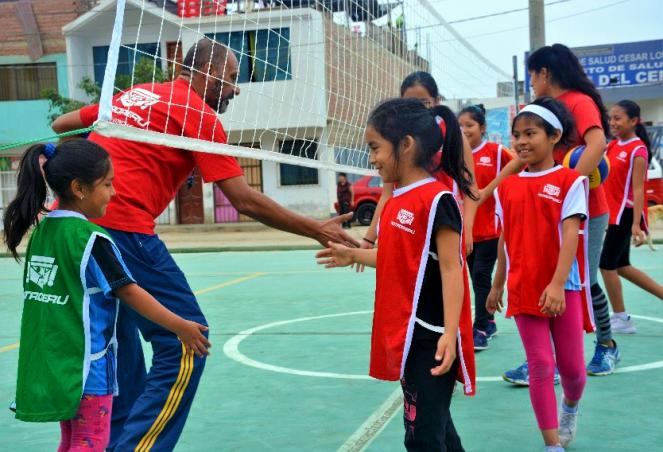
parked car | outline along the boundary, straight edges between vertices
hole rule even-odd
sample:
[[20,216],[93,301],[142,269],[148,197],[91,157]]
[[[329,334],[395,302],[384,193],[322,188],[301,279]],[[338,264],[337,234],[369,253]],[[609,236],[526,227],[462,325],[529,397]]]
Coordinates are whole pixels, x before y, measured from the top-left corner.
[[[354,193],[354,204],[352,208],[355,214],[354,219],[360,224],[365,226],[370,225],[378,202],[382,192],[382,179],[378,176],[364,176],[354,182],[352,186]],[[338,213],[339,211],[339,206],[337,202],[333,205]]]
[[661,163],[655,156],[651,162],[648,170],[647,181],[645,185],[645,190],[648,203],[650,206],[657,205],[663,205],[663,171]]

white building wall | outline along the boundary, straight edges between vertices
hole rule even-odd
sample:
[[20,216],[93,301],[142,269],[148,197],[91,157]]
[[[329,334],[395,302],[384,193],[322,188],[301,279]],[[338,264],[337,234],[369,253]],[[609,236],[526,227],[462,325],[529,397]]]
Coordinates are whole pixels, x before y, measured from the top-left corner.
[[659,124],[663,124],[663,99],[653,99],[649,100],[638,100],[637,103],[641,108],[641,112],[642,120],[646,122],[650,121],[655,125]]

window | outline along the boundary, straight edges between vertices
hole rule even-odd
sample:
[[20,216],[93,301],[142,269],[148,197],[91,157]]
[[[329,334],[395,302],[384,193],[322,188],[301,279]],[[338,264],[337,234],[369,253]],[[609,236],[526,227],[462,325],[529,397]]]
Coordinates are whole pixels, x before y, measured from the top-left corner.
[[[4,213],[7,206],[16,196],[17,184],[17,171],[6,170],[1,167],[4,159],[0,159],[0,213],[4,218]],[[3,230],[2,224],[0,224],[0,230]]]
[[[120,47],[118,57],[118,63],[116,71],[116,75],[129,75],[133,72],[134,58],[136,63],[143,58],[147,58],[152,60],[161,58],[160,53],[160,47],[159,43],[145,43],[141,44],[137,44],[135,51],[133,45]],[[109,46],[96,46],[92,48],[93,53],[94,77],[97,84],[102,85],[107,62]]]
[[[282,186],[303,185],[313,185],[318,184],[318,169],[288,164],[280,164],[280,182]],[[283,141],[280,148],[281,153],[314,159],[316,159],[317,147],[317,143],[311,141],[301,140],[293,140],[289,141]]]
[[239,63],[239,70],[238,83],[246,83],[250,81],[250,62],[249,51],[248,32],[240,31],[234,32],[226,32],[206,35],[209,37],[219,43],[228,47],[234,51]]
[[0,101],[29,100],[40,99],[42,91],[46,89],[53,89],[57,92],[58,87],[56,63],[35,63],[37,64],[12,65],[0,66]]
[[285,80],[291,79],[289,46],[290,40],[290,28],[285,28],[246,31],[226,32],[206,35],[216,41],[229,47],[234,51],[239,62],[239,83]]

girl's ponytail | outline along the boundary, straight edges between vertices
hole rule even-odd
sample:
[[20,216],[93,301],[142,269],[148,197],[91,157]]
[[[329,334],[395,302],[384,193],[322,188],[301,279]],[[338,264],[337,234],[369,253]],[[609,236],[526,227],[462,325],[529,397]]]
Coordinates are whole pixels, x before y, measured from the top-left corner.
[[6,208],[3,220],[4,224],[4,239],[13,257],[18,261],[19,259],[17,248],[29,228],[38,223],[38,215],[47,210],[43,207],[47,196],[47,187],[40,164],[40,156],[52,150],[52,144],[39,144],[33,146],[26,151],[20,162],[17,185],[17,193],[15,198]]
[[437,171],[441,168],[456,182],[460,191],[475,201],[477,198],[470,188],[472,183],[472,176],[464,160],[464,148],[460,126],[455,114],[446,106],[440,105],[431,108],[431,113],[435,116],[440,118],[444,123],[444,131],[441,162],[439,167],[433,170]]
[[640,121],[636,126],[635,131],[636,135],[642,140],[645,145],[647,149],[648,157],[648,163],[652,163],[651,162],[653,155],[651,148],[651,142],[647,130]]

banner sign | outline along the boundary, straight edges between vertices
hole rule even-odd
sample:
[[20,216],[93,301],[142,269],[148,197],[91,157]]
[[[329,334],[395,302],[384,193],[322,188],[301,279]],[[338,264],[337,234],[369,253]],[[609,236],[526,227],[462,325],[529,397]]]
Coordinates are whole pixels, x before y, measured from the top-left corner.
[[[573,48],[571,49],[577,56],[586,73],[598,89],[616,87],[643,86],[663,83],[663,40],[646,41]],[[529,74],[525,70],[525,84],[529,87]]]

